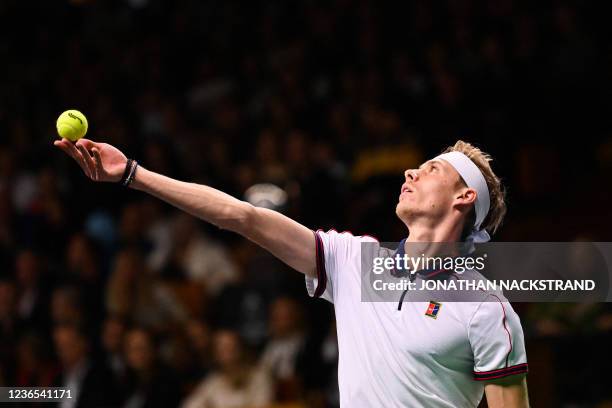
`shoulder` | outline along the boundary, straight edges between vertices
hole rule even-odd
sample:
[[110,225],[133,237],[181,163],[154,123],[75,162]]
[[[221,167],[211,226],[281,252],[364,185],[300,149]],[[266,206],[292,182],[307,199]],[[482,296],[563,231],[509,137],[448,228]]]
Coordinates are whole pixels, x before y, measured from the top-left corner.
[[475,302],[469,312],[468,325],[468,332],[481,332],[491,334],[489,331],[493,325],[497,325],[497,321],[505,331],[509,333],[513,329],[522,330],[521,325],[520,318],[514,310],[512,306],[503,295],[493,292],[487,292],[481,302]]
[[510,303],[501,291],[493,285],[487,285],[491,282],[479,272],[473,269],[469,269],[461,273],[455,274],[456,279],[470,282],[475,284],[476,289],[472,290],[466,291],[464,296],[467,301],[461,303],[465,318],[469,327],[475,324],[480,320],[495,317],[500,317],[504,319],[518,319]]
[[334,228],[327,231],[319,230],[315,231],[315,239],[317,246],[317,250],[320,254],[321,250],[326,256],[333,254],[337,256],[345,258],[349,256],[356,256],[361,253],[361,249],[365,248],[369,251],[379,247],[379,243],[377,239],[369,235],[355,235],[349,231],[338,232]]
[[371,242],[378,243],[379,241],[376,237],[367,234],[361,235],[356,235],[350,231],[344,230],[346,231],[339,232],[333,228],[326,231],[319,229],[315,231],[315,234],[321,237],[326,237],[330,239],[339,240],[350,242]]

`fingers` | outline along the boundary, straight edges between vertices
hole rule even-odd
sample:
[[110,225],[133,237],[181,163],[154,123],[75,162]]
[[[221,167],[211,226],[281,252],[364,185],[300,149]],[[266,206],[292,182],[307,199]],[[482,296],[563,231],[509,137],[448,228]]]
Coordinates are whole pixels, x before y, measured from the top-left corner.
[[[84,158],[82,153],[77,149],[74,144],[65,138],[60,141],[54,142],[54,145],[60,148],[77,162],[87,176],[91,178],[91,173]],[[88,152],[86,156],[89,156]]]
[[55,140],[54,142],[54,145],[61,148],[62,150],[67,151],[65,144],[67,141],[67,139],[63,139],[59,140]]
[[97,146],[97,143],[96,143],[89,139],[82,138],[78,140],[77,144],[81,144],[84,145],[87,150],[90,150]]
[[[101,155],[98,147],[93,147],[92,150],[96,165],[95,167],[99,173],[103,168]],[[98,172],[97,176],[98,178],[100,175]]]
[[79,151],[74,147],[73,143],[66,139],[62,139],[61,141],[58,141],[54,143],[55,145],[59,147],[66,153],[79,163],[80,166],[81,162],[81,155]]
[[82,142],[82,140],[78,140],[76,143],[76,146],[80,152],[87,167],[89,173],[89,177],[97,181],[97,168],[93,158],[87,149]]

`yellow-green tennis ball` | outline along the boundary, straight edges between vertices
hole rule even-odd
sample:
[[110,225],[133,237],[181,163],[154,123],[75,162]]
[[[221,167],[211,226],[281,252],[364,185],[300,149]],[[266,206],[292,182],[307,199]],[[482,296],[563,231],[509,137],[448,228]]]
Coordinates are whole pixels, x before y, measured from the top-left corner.
[[81,138],[86,134],[88,127],[88,123],[86,118],[82,113],[77,110],[67,110],[58,117],[56,125],[59,136],[70,140],[75,141]]

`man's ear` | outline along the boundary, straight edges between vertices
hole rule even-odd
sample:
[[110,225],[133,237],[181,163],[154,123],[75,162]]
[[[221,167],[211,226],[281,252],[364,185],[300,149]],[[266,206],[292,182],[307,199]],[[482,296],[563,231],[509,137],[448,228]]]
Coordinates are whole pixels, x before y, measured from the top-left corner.
[[455,203],[462,207],[470,206],[476,203],[475,202],[477,197],[477,193],[475,189],[467,187],[469,188],[463,188],[459,190],[455,197]]

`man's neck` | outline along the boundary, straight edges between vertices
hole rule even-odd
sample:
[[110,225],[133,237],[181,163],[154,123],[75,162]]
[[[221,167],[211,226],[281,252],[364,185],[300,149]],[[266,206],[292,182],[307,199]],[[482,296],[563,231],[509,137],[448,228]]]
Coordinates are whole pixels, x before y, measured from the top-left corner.
[[409,227],[410,231],[405,243],[405,253],[412,256],[418,256],[422,255],[429,256],[457,254],[457,248],[454,244],[460,240],[461,230],[461,225],[450,223],[442,223],[436,226],[418,225],[412,225]]

